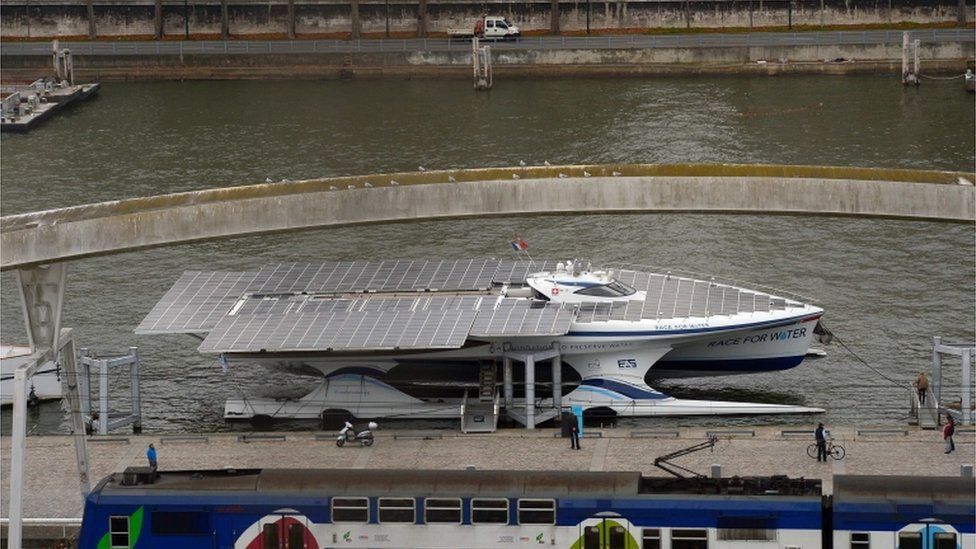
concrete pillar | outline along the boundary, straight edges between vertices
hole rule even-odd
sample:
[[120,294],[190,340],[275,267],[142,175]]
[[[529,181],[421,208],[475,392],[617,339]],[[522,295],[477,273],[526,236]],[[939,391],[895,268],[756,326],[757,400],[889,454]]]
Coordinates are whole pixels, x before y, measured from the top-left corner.
[[552,383],[553,405],[557,411],[561,412],[562,383],[561,374],[562,365],[561,356],[557,355],[552,361]]
[[551,34],[556,35],[560,34],[560,13],[559,0],[552,0],[550,10],[551,12],[550,29]]
[[289,39],[294,39],[296,36],[295,11],[295,5],[294,0],[288,0],[287,7],[287,35]]
[[427,0],[419,0],[418,15],[418,29],[417,33],[420,38],[427,38]]
[[529,355],[525,361],[525,395],[526,429],[535,429],[535,360],[533,356]]
[[221,38],[225,40],[229,39],[229,28],[228,7],[227,0],[221,0]]
[[89,40],[95,40],[97,36],[96,29],[93,6],[93,0],[86,0],[86,7],[88,22],[88,36]]
[[361,24],[359,10],[359,0],[351,0],[350,3],[351,39],[359,39],[361,36]]
[[504,402],[507,410],[511,410],[513,405],[513,382],[512,359],[508,357],[503,357],[503,384]]
[[966,349],[962,356],[962,377],[961,400],[962,422],[966,425],[972,425],[973,421],[971,405],[972,361],[971,355]]
[[154,35],[156,40],[162,39],[164,33],[163,30],[163,17],[162,0],[155,0],[154,19]]
[[941,355],[938,350],[941,345],[941,337],[935,335],[933,338],[932,365],[932,381],[931,385],[932,393],[938,401],[941,405],[942,399],[941,391],[942,383]]

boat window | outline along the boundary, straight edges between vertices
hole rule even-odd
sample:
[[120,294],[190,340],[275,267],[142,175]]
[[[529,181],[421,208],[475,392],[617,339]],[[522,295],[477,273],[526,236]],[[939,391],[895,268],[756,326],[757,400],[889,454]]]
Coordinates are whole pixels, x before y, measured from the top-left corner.
[[618,281],[614,281],[608,284],[593,286],[576,291],[575,294],[597,297],[622,297],[631,295],[636,293],[636,289],[629,286]]
[[707,530],[703,529],[674,529],[672,532],[672,549],[707,549],[708,545],[708,541]]
[[518,503],[518,519],[519,524],[555,524],[555,502],[552,500],[530,500],[520,499]]
[[412,498],[379,498],[379,523],[413,523],[416,521],[415,512],[415,500]]
[[425,523],[444,523],[459,524],[462,522],[461,517],[461,499],[437,499],[429,498],[425,500]]
[[851,549],[870,549],[870,533],[864,532],[851,532],[850,545]]
[[364,523],[369,521],[369,503],[367,498],[332,498],[332,522],[359,522]]
[[508,499],[472,499],[472,523],[506,524],[510,521],[508,515],[509,509]]
[[661,549],[660,531],[659,529],[643,529],[642,534],[642,549]]
[[957,545],[956,540],[956,535],[951,532],[936,532],[934,535],[934,549],[956,549]]
[[151,532],[156,535],[210,535],[209,515],[204,512],[171,512],[153,511],[151,515]]
[[109,516],[110,526],[109,530],[110,534],[110,546],[113,548],[129,548],[129,516]]

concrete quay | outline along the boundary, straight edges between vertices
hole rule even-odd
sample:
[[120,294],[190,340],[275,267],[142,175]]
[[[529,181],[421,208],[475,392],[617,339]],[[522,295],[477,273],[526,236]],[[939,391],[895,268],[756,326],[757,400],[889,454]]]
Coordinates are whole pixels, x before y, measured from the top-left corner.
[[[812,425],[809,433],[787,426],[716,428],[691,428],[676,430],[587,429],[579,451],[570,450],[568,439],[558,438],[556,429],[505,430],[489,435],[463,435],[454,431],[379,431],[374,447],[337,447],[331,432],[229,433],[198,435],[90,436],[88,446],[92,486],[108,475],[131,466],[144,466],[147,444],[154,443],[159,454],[160,469],[267,468],[355,468],[462,469],[470,465],[483,469],[565,470],[572,471],[636,470],[650,476],[669,476],[653,465],[655,457],[702,442],[710,432],[720,438],[714,448],[679,458],[674,462],[707,475],[712,464],[721,464],[723,476],[784,475],[824,479],[825,491],[831,491],[833,474],[870,474],[930,476],[959,476],[961,464],[973,465],[976,454],[976,431],[960,425],[955,436],[957,452],[945,455],[941,432],[900,426],[885,429],[830,425],[835,441],[846,448],[846,458],[822,464],[807,456],[806,448],[813,440]],[[27,439],[24,512],[27,518],[81,518],[83,510],[71,436],[32,436]],[[0,485],[0,507],[8,509],[10,437],[2,437],[2,481]]]

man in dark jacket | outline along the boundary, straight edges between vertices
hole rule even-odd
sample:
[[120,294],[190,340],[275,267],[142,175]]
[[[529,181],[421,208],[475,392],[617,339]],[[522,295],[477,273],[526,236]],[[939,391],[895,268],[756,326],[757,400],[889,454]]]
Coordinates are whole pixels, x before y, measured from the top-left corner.
[[826,431],[823,423],[819,423],[817,428],[815,431],[815,438],[817,446],[817,458],[818,462],[822,461],[827,462]]

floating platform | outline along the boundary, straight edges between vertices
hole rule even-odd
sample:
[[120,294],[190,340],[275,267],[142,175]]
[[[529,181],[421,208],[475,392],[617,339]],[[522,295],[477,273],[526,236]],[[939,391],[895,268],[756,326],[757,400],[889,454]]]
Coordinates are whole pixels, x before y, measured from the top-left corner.
[[0,91],[2,102],[2,117],[0,117],[0,130],[11,132],[26,132],[53,116],[56,112],[78,101],[87,100],[100,89],[100,83],[92,83],[76,85],[65,85],[55,84],[51,81],[39,80],[27,86],[6,86]]

